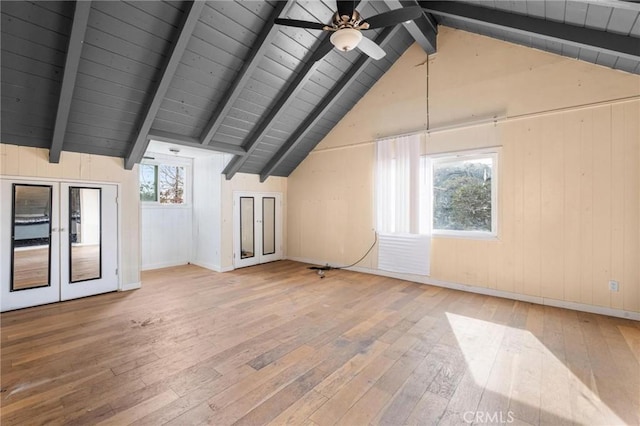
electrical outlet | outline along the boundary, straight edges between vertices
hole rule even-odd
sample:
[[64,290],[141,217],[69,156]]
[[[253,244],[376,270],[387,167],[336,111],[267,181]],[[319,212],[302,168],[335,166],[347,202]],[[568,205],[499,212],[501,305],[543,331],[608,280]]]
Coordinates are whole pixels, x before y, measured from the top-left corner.
[[610,280],[609,283],[609,287],[610,291],[617,292],[619,291],[619,285],[618,281],[612,280]]

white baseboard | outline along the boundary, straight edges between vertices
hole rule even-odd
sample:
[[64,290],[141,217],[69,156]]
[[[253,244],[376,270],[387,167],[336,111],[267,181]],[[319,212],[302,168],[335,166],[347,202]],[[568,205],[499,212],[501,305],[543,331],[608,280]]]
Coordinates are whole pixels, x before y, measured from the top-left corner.
[[163,262],[147,265],[142,265],[141,267],[141,271],[144,271],[164,268],[185,265],[189,263],[189,261],[187,260],[181,260],[177,261]]
[[136,282],[138,283],[130,283],[122,284],[119,290],[117,291],[128,291],[138,289],[140,289],[142,285],[141,282]]
[[[474,286],[433,279],[428,276],[405,274],[361,267],[344,268],[353,271],[399,279],[403,280],[474,293],[498,297],[555,307],[628,319],[640,321],[640,312],[636,312],[619,309],[560,300],[499,290],[490,288]],[[298,262],[319,265],[324,265],[328,262],[305,258],[289,257],[286,259]]]
[[226,272],[234,270],[233,266],[229,267],[222,267],[219,265],[212,264],[212,263],[196,261],[192,261],[191,264],[198,266],[217,272]]
[[198,261],[191,261],[190,263],[197,266],[210,270],[217,272],[220,272],[220,266],[211,263]]

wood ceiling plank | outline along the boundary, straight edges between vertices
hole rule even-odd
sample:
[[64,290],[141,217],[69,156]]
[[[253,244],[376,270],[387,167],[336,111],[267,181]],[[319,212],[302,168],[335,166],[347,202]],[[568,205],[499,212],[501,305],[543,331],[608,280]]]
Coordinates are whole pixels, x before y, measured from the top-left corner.
[[195,1],[190,4],[189,10],[185,12],[185,16],[181,26],[180,33],[170,48],[162,74],[153,93],[153,97],[147,108],[140,125],[140,129],[125,159],[125,168],[129,170],[137,163],[141,160],[148,143],[148,133],[162,102],[177,68],[194,29],[198,21],[204,5],[204,1]]
[[[477,23],[485,27],[501,28],[530,34],[540,39],[550,40],[582,47],[635,60],[640,58],[640,39],[572,25],[567,25],[562,22],[541,19],[472,5],[459,2],[433,1],[420,3],[425,11],[440,16],[446,16],[465,21]],[[546,11],[554,16],[559,16],[557,12]],[[549,6],[556,2],[548,2]]]
[[257,41],[248,56],[245,60],[236,78],[226,91],[216,109],[212,114],[200,137],[202,145],[208,145],[222,123],[224,118],[232,107],[267,51],[278,30],[277,26],[273,22],[287,8],[291,5],[291,0],[284,2],[279,2],[269,16],[258,37]]
[[[335,87],[325,96],[323,100],[308,117],[296,130],[291,136],[271,159],[260,173],[260,180],[263,181],[267,179],[284,159],[292,152],[309,130],[324,114],[348,88],[352,81],[355,81],[368,64],[373,61],[370,57],[362,54],[351,69],[343,76]],[[383,48],[398,30],[399,26],[385,28],[375,42]]]

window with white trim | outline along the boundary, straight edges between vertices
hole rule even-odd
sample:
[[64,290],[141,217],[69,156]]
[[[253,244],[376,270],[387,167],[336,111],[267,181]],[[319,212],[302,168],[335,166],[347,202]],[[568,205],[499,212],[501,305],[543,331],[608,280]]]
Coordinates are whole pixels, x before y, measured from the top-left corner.
[[427,169],[426,175],[429,189],[426,195],[430,202],[430,217],[433,235],[446,235],[476,238],[491,237],[497,237],[497,199],[498,151],[494,149],[490,151],[469,151],[430,156],[423,163]]

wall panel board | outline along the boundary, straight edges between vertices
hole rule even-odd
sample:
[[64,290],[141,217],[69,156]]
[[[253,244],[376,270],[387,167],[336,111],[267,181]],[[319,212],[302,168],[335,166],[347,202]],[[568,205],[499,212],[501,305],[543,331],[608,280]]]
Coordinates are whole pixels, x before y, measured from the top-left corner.
[[[289,178],[289,257],[343,264],[364,254],[374,220],[373,155],[376,138],[425,129],[429,122],[433,129],[426,138],[425,153],[437,153],[501,145],[499,192],[499,240],[476,240],[434,236],[431,254],[431,279],[608,308],[640,312],[640,77],[459,31],[441,27],[438,56],[429,58],[428,92],[426,56],[417,45],[412,46],[307,157]],[[361,221],[347,225],[324,208],[328,204],[340,211],[361,215]],[[360,266],[376,270],[375,250]],[[620,281],[620,292],[611,292],[607,283],[612,279]],[[495,121],[477,125],[477,121],[496,116]],[[452,129],[438,130],[439,126],[455,124]],[[363,183],[357,189],[349,184],[355,181]],[[354,161],[369,161],[353,167]],[[331,229],[345,230],[340,236]],[[344,241],[360,242],[347,246]]]

